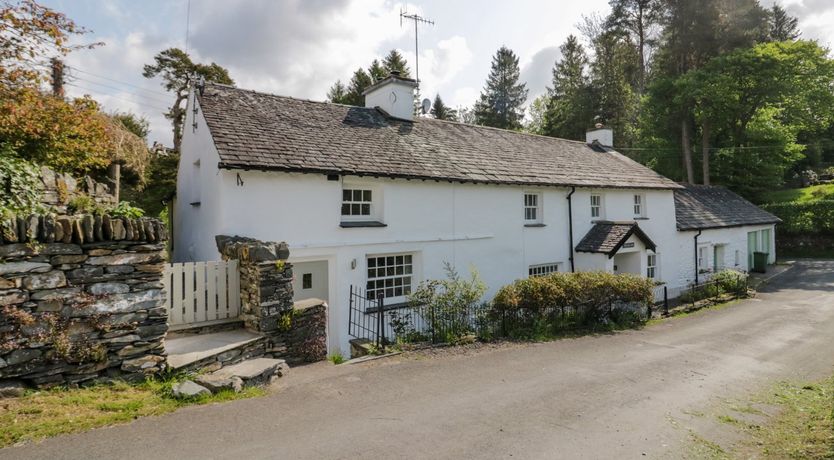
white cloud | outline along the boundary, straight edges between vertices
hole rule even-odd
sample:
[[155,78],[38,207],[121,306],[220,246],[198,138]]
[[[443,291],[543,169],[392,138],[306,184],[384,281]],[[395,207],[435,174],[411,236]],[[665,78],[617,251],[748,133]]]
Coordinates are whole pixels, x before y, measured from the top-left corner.
[[[436,47],[420,50],[420,58],[419,63],[420,67],[421,95],[432,100],[436,94],[440,93],[443,98],[443,87],[461,73],[471,63],[473,54],[464,37],[460,36],[453,37],[438,41]],[[415,70],[414,62],[414,51],[401,51],[414,73]]]

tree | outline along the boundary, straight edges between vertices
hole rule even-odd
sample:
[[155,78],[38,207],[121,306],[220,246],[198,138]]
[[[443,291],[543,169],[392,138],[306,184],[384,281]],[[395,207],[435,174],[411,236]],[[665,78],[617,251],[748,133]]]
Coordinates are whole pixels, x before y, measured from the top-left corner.
[[372,82],[375,83],[387,77],[390,73],[380,62],[378,59],[374,59],[371,64],[368,70],[368,73],[371,78]]
[[33,0],[24,0],[14,4],[5,1],[0,4],[0,65],[0,88],[7,89],[22,86],[36,86],[42,82],[48,71],[45,66],[49,58],[65,55],[74,50],[97,47],[100,43],[83,45],[70,43],[73,37],[79,36],[89,32],[61,13],[41,5]]
[[798,25],[798,19],[789,15],[785,9],[778,4],[774,4],[769,11],[769,39],[773,41],[787,41],[799,39],[800,33]]
[[207,64],[194,63],[187,53],[177,48],[169,48],[158,53],[154,58],[154,63],[145,65],[143,69],[143,76],[150,79],[161,75],[163,87],[174,94],[175,98],[174,103],[165,115],[172,123],[174,148],[179,151],[181,143],[182,127],[185,115],[185,108],[183,104],[187,99],[189,87],[202,77],[208,82],[212,82],[231,85],[235,84],[227,70],[215,63]]
[[337,80],[336,82],[328,91],[326,100],[329,102],[341,104],[347,104],[347,99],[348,91],[346,87],[341,80]]
[[133,112],[115,112],[110,115],[111,117],[117,120],[129,131],[144,141],[146,141],[150,131],[149,121],[145,118],[132,113]]
[[599,117],[617,133],[619,145],[630,146],[634,137],[634,128],[637,119],[639,99],[638,93],[640,73],[637,49],[627,36],[613,31],[609,31],[600,35],[594,43],[595,52],[591,68],[591,89],[594,115]]
[[[827,55],[827,51],[814,42],[801,40],[792,42],[771,42],[726,53],[711,60],[700,69],[687,74],[680,79],[681,92],[689,95],[694,103],[696,121],[726,148],[712,149],[706,140],[702,141],[704,182],[710,183],[710,151],[719,150],[714,167],[722,181],[736,185],[738,189],[749,194],[755,193],[770,185],[781,183],[782,176],[790,165],[801,157],[801,149],[796,142],[799,133],[823,133],[834,121],[834,95],[830,90],[834,85],[834,62]],[[744,165],[743,158],[750,160]]]
[[543,134],[560,138],[580,140],[584,139],[586,130],[591,124],[594,118],[589,81],[587,74],[588,57],[576,36],[570,35],[560,47],[561,59],[555,63],[552,73],[552,86],[547,90],[548,98],[542,130]]
[[542,94],[534,99],[531,103],[528,110],[529,114],[528,120],[525,124],[524,129],[528,133],[540,135],[546,135],[545,128],[545,124],[549,102],[549,98],[547,94]]
[[364,98],[363,93],[365,89],[374,83],[368,73],[364,69],[359,68],[354,73],[348,86],[348,91],[345,97],[345,103],[349,105],[358,106],[364,106]]
[[475,107],[475,116],[477,124],[505,129],[520,129],[524,114],[524,109],[523,105],[527,97],[528,91],[525,84],[519,82],[520,72],[517,55],[508,48],[502,45],[493,58],[490,72],[485,86]]
[[638,52],[638,75],[637,84],[638,92],[642,94],[645,88],[650,49],[653,44],[653,33],[661,20],[662,0],[609,0],[612,11],[608,19],[608,26],[628,33],[635,45]]
[[83,173],[104,168],[108,166],[112,149],[108,131],[108,120],[101,114],[97,102],[86,96],[68,101],[45,94],[34,88],[20,88],[13,91],[4,91],[5,96],[0,102],[0,144],[6,144],[26,160],[51,167],[59,171]]
[[437,94],[434,100],[430,113],[437,119],[442,120],[453,121],[457,121],[457,111],[445,105],[439,94]]
[[384,59],[382,66],[386,72],[383,78],[394,72],[399,72],[401,77],[409,78],[411,77],[410,70],[405,59],[400,52],[393,48]]

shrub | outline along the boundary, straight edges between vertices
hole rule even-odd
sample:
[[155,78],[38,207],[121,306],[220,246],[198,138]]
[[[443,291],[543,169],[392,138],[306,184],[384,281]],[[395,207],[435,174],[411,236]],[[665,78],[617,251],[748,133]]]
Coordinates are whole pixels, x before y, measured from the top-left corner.
[[129,205],[131,204],[127,201],[121,201],[118,205],[108,210],[107,213],[113,216],[132,218],[138,218],[144,216],[144,211],[140,208]]
[[511,329],[519,329],[534,336],[573,327],[594,327],[609,323],[630,324],[640,316],[639,310],[650,305],[653,300],[654,282],[650,279],[628,274],[616,275],[603,272],[580,272],[576,273],[557,273],[546,276],[519,280],[499,290],[493,302],[492,311],[493,316],[500,316],[505,324],[509,316]]
[[816,200],[818,201],[800,202],[774,203],[760,206],[765,210],[782,219],[783,223],[778,226],[778,230],[782,233],[790,235],[817,234],[834,234],[834,200]]
[[[461,338],[474,332],[472,328],[471,314],[478,305],[487,288],[480,278],[477,270],[471,268],[471,278],[467,280],[460,277],[456,270],[449,263],[445,263],[446,279],[442,280],[431,280],[423,282],[417,288],[409,297],[409,303],[418,310],[419,314],[427,323],[428,331],[419,331],[434,336],[436,341],[439,334],[444,342],[455,343]],[[402,324],[403,320],[410,322],[410,318],[398,318],[399,323],[398,330],[403,337],[416,333],[406,325]]]
[[14,151],[6,145],[0,145],[0,216],[7,214],[17,214],[24,215],[42,211],[40,201],[41,183],[37,166],[16,156]]

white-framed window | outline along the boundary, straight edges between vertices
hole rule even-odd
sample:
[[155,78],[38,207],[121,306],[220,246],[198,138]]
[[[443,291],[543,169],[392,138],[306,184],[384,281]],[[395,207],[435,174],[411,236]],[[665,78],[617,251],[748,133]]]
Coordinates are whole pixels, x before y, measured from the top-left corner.
[[390,255],[381,255],[367,256],[367,276],[366,293],[369,299],[377,299],[381,296],[387,299],[408,296],[413,290],[414,254],[392,254]]
[[633,211],[635,217],[644,217],[645,213],[645,199],[643,195],[639,194],[635,194],[633,197]]
[[591,217],[595,219],[602,217],[602,194],[590,194],[590,199]]
[[528,271],[528,277],[534,277],[545,276],[559,271],[559,263],[548,263],[546,264],[541,264],[533,265],[529,266]]
[[699,247],[698,254],[698,269],[703,270],[708,268],[708,246]]
[[371,218],[373,209],[373,190],[361,188],[343,188],[342,193],[342,197],[341,214],[343,218]]
[[647,278],[655,279],[657,274],[657,254],[648,253],[647,256]]
[[536,224],[542,222],[542,197],[541,193],[531,192],[524,192],[524,220],[526,224]]

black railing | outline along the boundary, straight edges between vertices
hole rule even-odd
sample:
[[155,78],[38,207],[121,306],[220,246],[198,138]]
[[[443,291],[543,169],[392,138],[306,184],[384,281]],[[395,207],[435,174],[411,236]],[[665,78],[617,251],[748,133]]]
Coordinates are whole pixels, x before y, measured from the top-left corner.
[[383,296],[377,299],[373,299],[367,296],[367,293],[358,288],[350,285],[349,312],[349,336],[356,338],[371,340],[379,350],[383,351],[386,343],[386,339],[385,310],[383,306]]
[[737,296],[743,296],[747,294],[749,283],[749,278],[746,274],[740,273],[739,276],[732,278],[714,278],[707,281],[691,285],[685,290],[681,294],[678,299],[681,304],[688,303],[693,305],[702,300],[711,299],[715,299],[725,294]]

